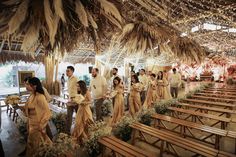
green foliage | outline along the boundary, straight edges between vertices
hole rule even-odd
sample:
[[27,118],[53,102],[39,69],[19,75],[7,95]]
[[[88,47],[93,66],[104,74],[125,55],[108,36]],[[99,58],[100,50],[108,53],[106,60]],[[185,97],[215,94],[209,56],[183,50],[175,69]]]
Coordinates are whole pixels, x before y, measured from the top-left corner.
[[66,133],[66,120],[67,116],[66,113],[53,113],[52,120],[52,121],[56,127],[58,133]]
[[111,135],[110,134],[111,130],[108,128],[104,122],[97,122],[89,128],[89,131],[91,135],[89,139],[86,141],[85,142],[85,148],[89,156],[94,157],[98,156],[101,153],[102,149],[101,145],[98,143],[98,139],[102,137],[103,136]]
[[76,157],[77,155],[77,150],[79,147],[80,146],[76,143],[76,139],[73,138],[66,134],[62,133],[58,135],[53,143],[54,144],[51,144],[41,143],[39,147],[36,152],[34,157],[60,157],[65,156]]
[[113,130],[113,134],[118,138],[124,141],[128,141],[131,137],[132,129],[130,126],[130,124],[132,124],[135,120],[129,117],[125,116],[124,117],[123,116],[115,126]]
[[156,111],[152,108],[150,109],[143,109],[139,111],[137,117],[136,117],[138,122],[139,122],[146,125],[150,126],[151,125],[152,117],[151,117],[155,112]]

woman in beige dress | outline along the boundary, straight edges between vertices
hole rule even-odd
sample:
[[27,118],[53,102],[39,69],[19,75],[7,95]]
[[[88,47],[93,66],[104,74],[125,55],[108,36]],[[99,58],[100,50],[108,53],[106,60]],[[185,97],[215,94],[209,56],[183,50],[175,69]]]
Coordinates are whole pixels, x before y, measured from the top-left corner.
[[134,117],[135,113],[137,113],[141,107],[142,105],[141,101],[140,92],[142,88],[141,84],[139,82],[138,76],[136,75],[132,75],[131,78],[131,86],[130,90],[129,103],[129,111],[132,117]]
[[156,76],[155,74],[151,74],[150,77],[150,81],[148,87],[146,98],[144,104],[143,103],[144,108],[148,108],[152,107],[154,102],[158,101],[159,97],[157,93],[157,87]]
[[163,72],[161,71],[159,71],[157,77],[157,93],[160,98],[160,99],[165,100],[171,99],[171,96],[169,92],[168,91],[168,86],[169,84],[165,77],[163,77]]
[[115,97],[114,98],[114,106],[112,119],[111,124],[113,125],[121,119],[121,118],[124,114],[124,95],[123,97],[124,91],[124,87],[122,83],[120,78],[119,77],[115,77],[113,81],[114,92],[116,93]]
[[31,92],[31,94],[25,106],[25,113],[28,118],[28,132],[27,147],[26,156],[29,157],[35,156],[34,155],[38,148],[41,143],[51,143],[51,141],[47,135],[46,132],[46,126],[48,122],[51,117],[51,111],[50,111],[48,103],[44,94],[44,91],[41,84],[39,79],[35,77],[32,77],[34,78],[30,78],[26,83],[26,86],[27,90]]
[[78,95],[72,100],[79,105],[79,107],[76,115],[75,124],[74,131],[73,129],[72,136],[74,136],[80,142],[82,142],[82,139],[84,139],[88,138],[88,128],[90,124],[94,123],[90,106],[92,102],[91,95],[89,91],[86,86],[86,84],[83,80],[77,82],[77,85]]

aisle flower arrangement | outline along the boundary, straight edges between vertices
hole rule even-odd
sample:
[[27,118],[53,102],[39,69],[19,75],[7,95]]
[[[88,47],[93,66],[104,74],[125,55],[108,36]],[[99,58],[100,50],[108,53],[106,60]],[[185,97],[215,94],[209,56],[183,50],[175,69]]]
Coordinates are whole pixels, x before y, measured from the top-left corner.
[[112,105],[113,105],[111,100],[109,99],[107,99],[103,101],[102,108],[102,115],[105,116],[112,115]]
[[77,151],[79,147],[80,146],[76,143],[76,139],[73,138],[66,134],[62,133],[60,133],[53,142],[52,144],[48,144],[42,143],[41,144],[37,150],[34,157],[76,157],[77,155]]
[[67,116],[66,113],[53,113],[52,120],[52,121],[56,127],[58,133],[65,133],[66,131],[66,120]]
[[113,130],[113,134],[118,138],[124,141],[126,141],[130,140],[132,131],[132,129],[129,125],[133,123],[136,120],[130,117],[125,116],[121,118],[118,123],[114,126]]
[[19,132],[21,136],[20,141],[20,143],[25,143],[27,140],[28,135],[27,128],[27,123],[23,121],[19,121],[19,123],[17,125]]
[[10,104],[15,106],[15,105],[19,104],[20,100],[20,97],[17,95],[9,95],[11,96],[7,96],[5,100],[5,101],[6,104]]
[[141,123],[149,126],[151,125],[152,118],[150,117],[155,113],[155,109],[154,108],[146,109],[145,110],[144,108],[140,110],[137,115],[136,120]]
[[168,110],[167,108],[176,102],[176,100],[172,99],[168,100],[163,100],[155,102],[154,103],[154,108],[156,112],[156,113],[160,114],[164,114],[169,111]]
[[103,136],[105,136],[110,135],[111,131],[111,128],[108,127],[106,123],[102,121],[103,122],[95,122],[95,124],[91,126],[90,125],[89,132],[90,134],[89,139],[84,142],[85,148],[85,149],[87,152],[89,156],[93,157],[98,156],[101,152],[102,148],[101,150],[101,146],[98,142],[98,139],[102,137]]

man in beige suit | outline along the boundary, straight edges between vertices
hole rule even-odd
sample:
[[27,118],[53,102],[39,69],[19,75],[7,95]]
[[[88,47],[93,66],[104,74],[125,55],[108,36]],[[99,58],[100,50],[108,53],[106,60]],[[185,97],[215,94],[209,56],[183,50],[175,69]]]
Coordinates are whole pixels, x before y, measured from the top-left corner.
[[78,109],[78,105],[77,104],[73,102],[73,100],[75,97],[77,93],[77,85],[78,79],[73,75],[74,71],[75,70],[73,66],[68,66],[66,72],[67,77],[68,75],[68,82],[67,84],[69,96],[69,103],[67,105],[67,133],[70,134],[70,131],[72,123],[72,118],[74,110],[76,113]]

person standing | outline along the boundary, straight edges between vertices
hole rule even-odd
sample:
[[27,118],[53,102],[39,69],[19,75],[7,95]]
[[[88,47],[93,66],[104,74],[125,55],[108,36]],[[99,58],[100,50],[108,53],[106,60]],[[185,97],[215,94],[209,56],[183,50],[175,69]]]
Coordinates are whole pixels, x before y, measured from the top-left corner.
[[78,109],[78,106],[73,100],[75,97],[77,93],[77,84],[78,80],[73,74],[75,70],[73,66],[68,66],[66,72],[66,74],[68,78],[68,85],[67,83],[68,87],[69,99],[67,106],[67,125],[66,130],[67,128],[67,133],[70,134],[70,131],[72,123],[72,118],[74,110],[76,113]]
[[[86,86],[86,84],[85,82],[81,80],[82,81],[78,81],[77,86],[78,90],[78,94],[75,98],[74,100],[79,106],[79,108],[76,115],[75,121],[75,125],[74,129],[72,133],[72,136],[76,138],[79,142],[81,144],[83,140],[88,138],[88,131],[89,125],[94,123],[92,115],[92,112],[90,108],[92,101],[91,95]],[[80,96],[82,95],[84,99],[83,98],[82,102]]]
[[124,95],[123,97],[124,91],[124,87],[122,81],[121,83],[121,78],[117,77],[116,76],[113,80],[114,92],[115,90],[116,94],[114,97],[114,106],[112,119],[111,123],[112,125],[116,124],[124,114]]
[[132,117],[134,117],[137,112],[138,112],[141,107],[142,103],[141,104],[140,92],[142,87],[141,83],[140,83],[137,75],[132,75],[131,78],[131,86],[129,100],[129,111]]
[[65,87],[65,83],[64,72],[61,77],[61,83],[63,89]]
[[143,87],[142,91],[141,92],[141,99],[142,105],[144,103],[145,99],[148,86],[149,80],[145,73],[145,70],[143,69],[140,70],[139,80]]
[[143,103],[144,108],[149,108],[153,106],[153,103],[157,101],[158,100],[157,87],[156,76],[155,74],[151,74],[150,81],[148,87],[146,98],[144,104]]
[[96,120],[103,120],[102,115],[102,105],[107,92],[107,84],[106,80],[103,76],[99,75],[99,71],[98,68],[93,68],[92,71],[92,77],[90,84],[90,88],[89,88],[92,93],[92,99],[93,97],[96,113]]
[[30,96],[24,108],[25,114],[27,118],[28,116],[28,137],[27,142],[26,157],[32,157],[39,147],[41,143],[46,143],[51,144],[52,142],[49,138],[46,133],[46,126],[48,122],[52,115],[47,101],[45,96],[44,95],[44,91],[42,87],[41,83],[39,79],[35,77],[28,79],[27,86],[27,90],[31,92]]
[[173,98],[177,98],[178,96],[178,88],[180,87],[181,83],[181,75],[178,73],[177,73],[175,68],[173,68],[173,74],[171,74],[169,79],[170,83],[170,87],[171,95]]
[[157,89],[158,97],[163,100],[167,100],[171,99],[171,97],[170,93],[169,93],[167,88],[168,88],[169,83],[168,82],[164,76],[162,71],[159,71],[157,77]]

